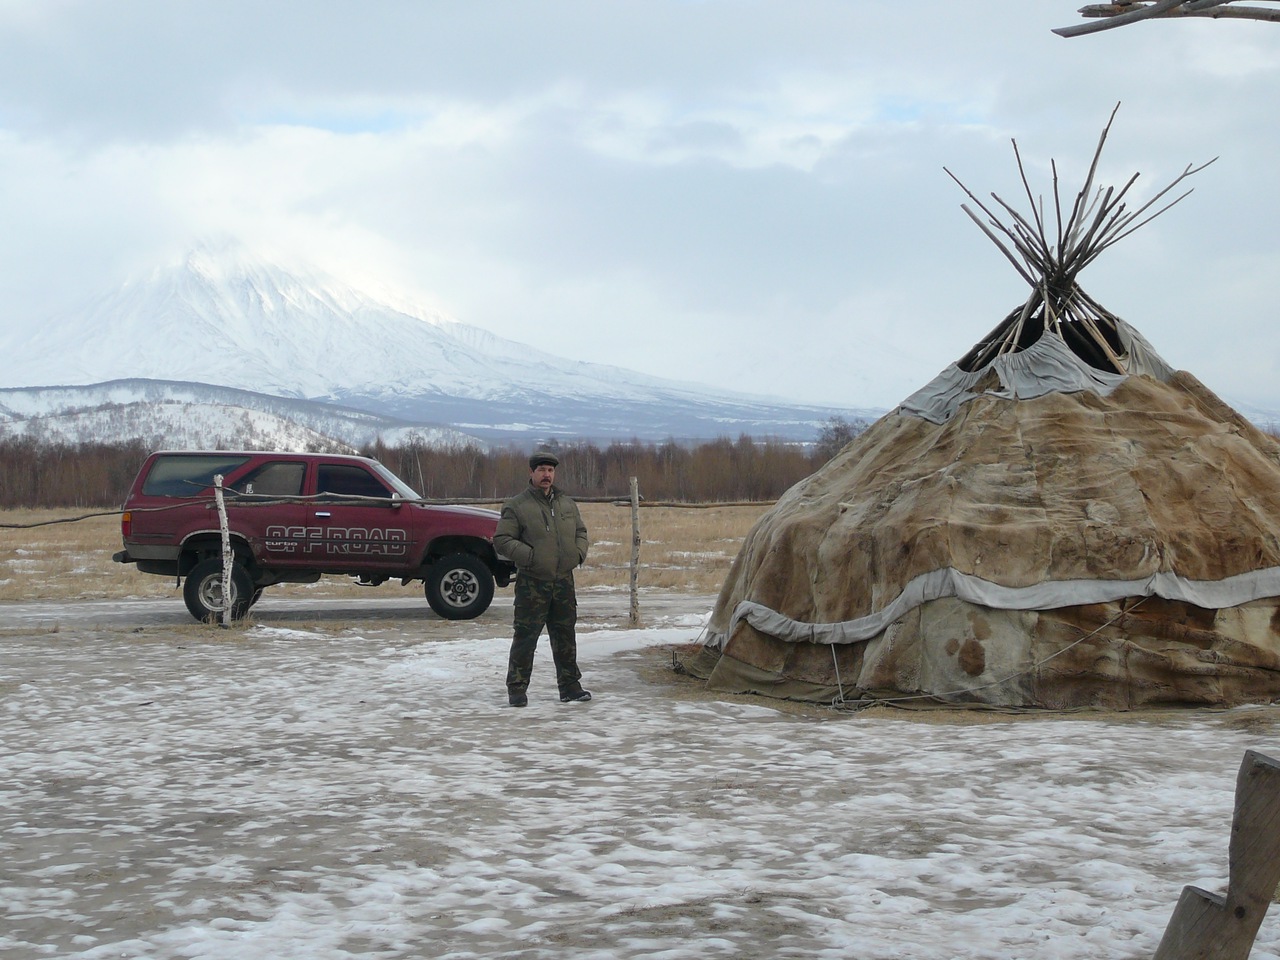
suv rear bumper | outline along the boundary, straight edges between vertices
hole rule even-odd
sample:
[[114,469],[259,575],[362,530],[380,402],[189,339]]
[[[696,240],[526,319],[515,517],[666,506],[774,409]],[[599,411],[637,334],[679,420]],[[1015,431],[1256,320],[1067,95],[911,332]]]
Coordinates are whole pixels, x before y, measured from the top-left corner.
[[[127,564],[136,564],[140,573],[170,576],[178,574],[178,563],[171,551],[154,551],[157,555],[153,557],[137,556],[126,549],[112,554],[112,562]],[[146,548],[139,552],[147,553]]]

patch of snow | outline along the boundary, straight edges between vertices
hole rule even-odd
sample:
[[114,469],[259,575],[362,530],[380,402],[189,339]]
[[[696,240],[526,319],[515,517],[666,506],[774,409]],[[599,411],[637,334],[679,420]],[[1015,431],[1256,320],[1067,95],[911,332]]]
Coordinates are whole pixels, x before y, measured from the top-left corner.
[[[1274,745],[1273,711],[1188,712],[1155,720],[1027,717],[952,724],[865,715],[794,713],[768,702],[690,697],[646,679],[633,665],[652,648],[689,641],[706,617],[679,613],[648,629],[592,629],[579,637],[588,704],[559,704],[546,643],[540,648],[527,709],[507,708],[503,682],[509,638],[483,623],[458,623],[455,639],[433,643],[414,633],[267,627],[134,638],[90,631],[6,637],[0,737],[6,749],[0,820],[6,912],[0,955],[104,960],[109,957],[185,958],[304,957],[313,960],[522,957],[526,960],[742,957],[892,960],[1133,958],[1152,955],[1184,884],[1224,888],[1236,774],[1244,750]],[[1280,959],[1280,917],[1272,911],[1250,956]]]

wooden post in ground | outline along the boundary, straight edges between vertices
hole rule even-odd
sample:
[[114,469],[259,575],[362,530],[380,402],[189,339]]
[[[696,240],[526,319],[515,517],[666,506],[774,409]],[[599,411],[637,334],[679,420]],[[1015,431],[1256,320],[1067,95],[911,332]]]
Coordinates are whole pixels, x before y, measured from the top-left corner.
[[630,488],[632,519],[632,546],[630,568],[630,624],[633,628],[639,625],[638,579],[639,558],[641,539],[639,521],[639,505],[638,482],[637,477],[630,477]]
[[232,571],[233,555],[230,548],[229,527],[225,504],[223,488],[223,476],[219,474],[214,477],[215,500],[219,518],[223,569],[222,582],[223,609],[221,615],[221,627],[228,628],[231,622]]
[[1259,928],[1280,882],[1280,763],[1253,750],[1246,752],[1237,779],[1235,809],[1230,840],[1228,889],[1225,897],[1190,886],[1185,887],[1156,953],[1155,960],[1247,960]]

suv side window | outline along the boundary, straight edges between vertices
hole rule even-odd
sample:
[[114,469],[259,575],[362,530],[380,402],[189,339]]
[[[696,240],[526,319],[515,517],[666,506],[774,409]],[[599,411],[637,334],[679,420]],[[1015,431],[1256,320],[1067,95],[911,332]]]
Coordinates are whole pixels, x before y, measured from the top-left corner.
[[146,496],[173,497],[194,497],[212,485],[215,474],[227,475],[251,459],[243,455],[172,455],[158,457],[154,462],[143,484],[141,493]]
[[238,493],[265,496],[297,496],[302,493],[306,467],[305,463],[272,461],[261,465],[238,480],[233,487]]
[[318,468],[317,493],[344,496],[354,496],[390,498],[391,494],[384,484],[361,466],[346,464],[321,464]]

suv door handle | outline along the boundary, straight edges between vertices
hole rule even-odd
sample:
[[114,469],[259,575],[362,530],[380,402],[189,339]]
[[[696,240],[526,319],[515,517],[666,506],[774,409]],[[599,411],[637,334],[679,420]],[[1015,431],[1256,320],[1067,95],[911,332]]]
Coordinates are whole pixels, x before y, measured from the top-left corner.
[[315,514],[316,517],[330,517],[331,513],[328,511],[317,511]]

